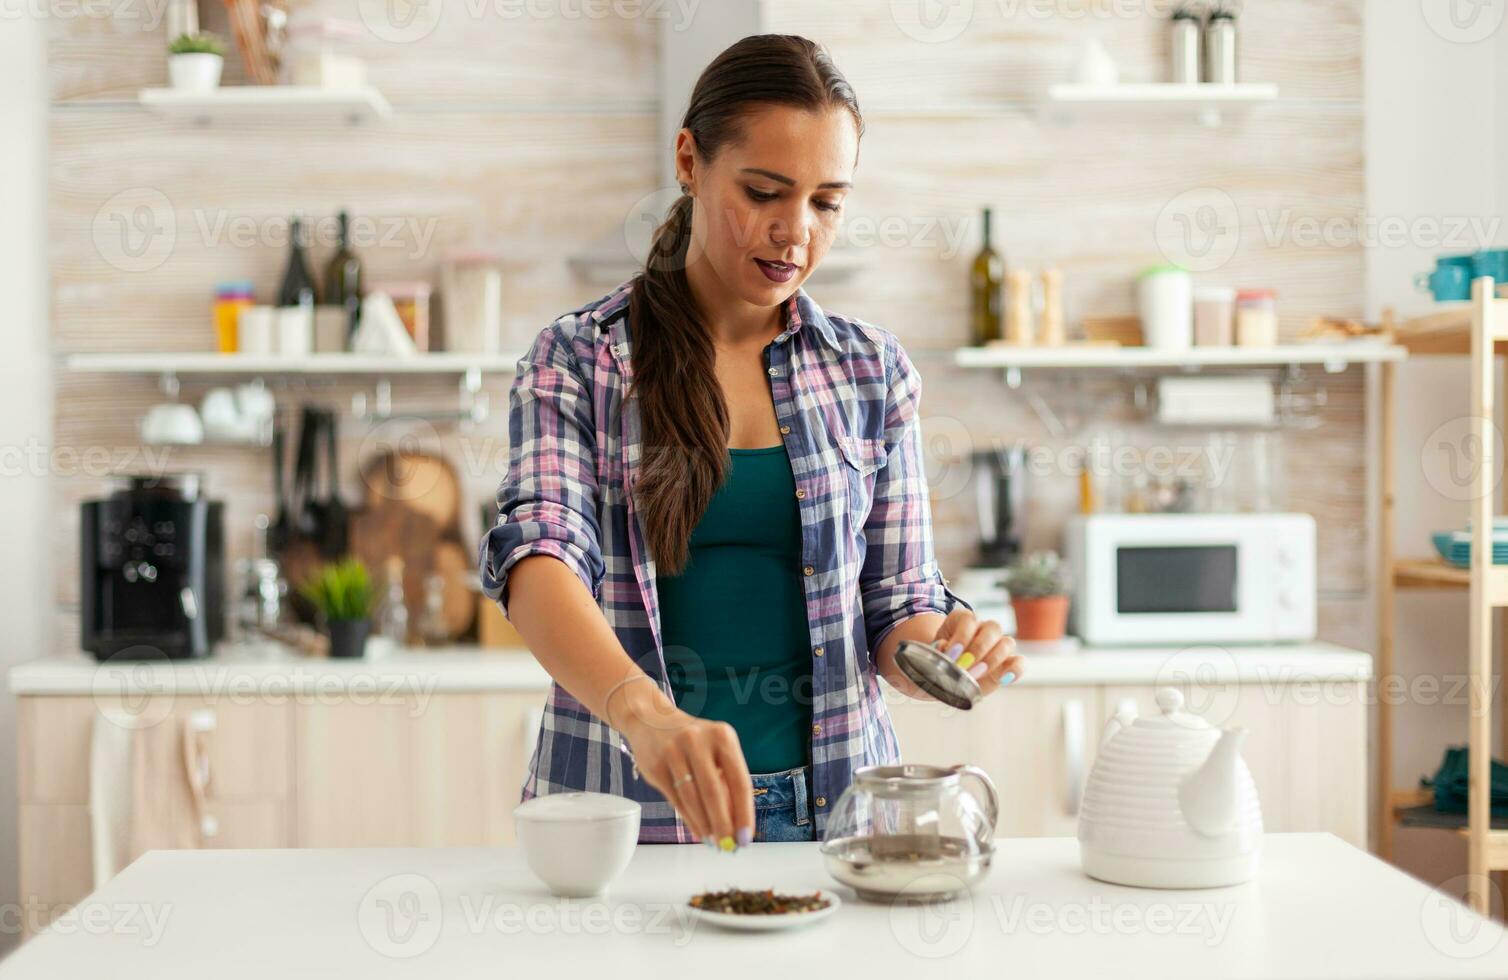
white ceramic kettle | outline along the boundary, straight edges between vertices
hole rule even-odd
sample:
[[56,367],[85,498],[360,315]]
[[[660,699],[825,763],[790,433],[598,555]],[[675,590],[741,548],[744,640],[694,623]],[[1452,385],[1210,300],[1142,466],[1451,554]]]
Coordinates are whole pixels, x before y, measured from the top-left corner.
[[1143,887],[1195,888],[1231,885],[1249,880],[1258,868],[1263,831],[1260,807],[1253,779],[1239,751],[1246,729],[1221,730],[1183,709],[1184,698],[1176,688],[1162,688],[1155,695],[1161,716],[1137,719],[1134,705],[1128,701],[1106,725],[1097,758],[1087,780],[1077,828],[1083,866],[1089,876],[1109,882]]

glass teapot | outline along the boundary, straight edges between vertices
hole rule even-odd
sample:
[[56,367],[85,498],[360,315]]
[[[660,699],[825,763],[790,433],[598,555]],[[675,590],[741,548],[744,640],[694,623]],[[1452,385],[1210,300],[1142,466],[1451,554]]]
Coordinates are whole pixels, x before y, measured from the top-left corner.
[[947,767],[905,765],[860,767],[828,818],[821,848],[829,874],[867,899],[929,901],[946,898],[972,886],[988,874],[999,807],[996,788],[979,767],[962,765]]

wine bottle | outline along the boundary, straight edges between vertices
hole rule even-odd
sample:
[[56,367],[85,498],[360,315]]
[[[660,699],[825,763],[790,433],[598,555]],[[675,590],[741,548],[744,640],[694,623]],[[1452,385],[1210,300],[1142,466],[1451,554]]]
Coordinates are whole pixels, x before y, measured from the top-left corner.
[[991,239],[991,209],[985,207],[982,212],[983,222],[983,241],[981,249],[973,261],[970,274],[972,342],[977,346],[1003,339],[1003,310],[1002,287],[1005,269],[1004,258],[993,249]]
[[325,281],[326,303],[342,307],[345,312],[347,343],[353,337],[358,324],[361,298],[362,264],[350,246],[349,213],[343,209],[339,214],[339,246],[327,265]]
[[301,220],[296,216],[290,219],[290,250],[287,264],[278,294],[277,305],[281,307],[299,306],[305,299],[305,291],[312,295],[314,302],[318,303],[318,291],[313,277],[310,272],[304,249]]

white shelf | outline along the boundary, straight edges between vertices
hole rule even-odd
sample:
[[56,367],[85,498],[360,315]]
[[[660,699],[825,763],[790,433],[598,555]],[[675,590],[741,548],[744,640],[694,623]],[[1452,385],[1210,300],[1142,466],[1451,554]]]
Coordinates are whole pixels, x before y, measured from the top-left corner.
[[425,354],[407,358],[332,353],[295,357],[190,352],[186,353],[107,353],[66,355],[63,360],[64,370],[77,373],[135,374],[232,375],[459,375],[475,369],[485,373],[512,373],[524,352],[513,352],[491,355],[446,352]]
[[361,123],[384,119],[391,115],[391,106],[380,92],[373,88],[333,89],[311,86],[243,85],[222,87],[203,93],[166,88],[150,88],[139,91],[139,102],[145,108],[161,115],[202,123],[258,120],[343,123]]
[[954,354],[956,365],[970,368],[1149,369],[1196,370],[1203,367],[1276,367],[1304,364],[1324,365],[1329,370],[1339,370],[1348,365],[1403,360],[1408,353],[1400,346],[1367,343],[1349,344],[1320,344],[1316,343],[1256,348],[1232,347],[1196,347],[1183,351],[1168,351],[1142,347],[1120,347],[1104,345],[1074,345],[1059,347],[1022,347],[998,346],[960,348]]
[[1274,101],[1278,96],[1278,86],[1265,83],[1209,84],[1142,83],[1103,86],[1099,85],[1057,84],[1050,86],[1045,103],[1058,112],[1095,112],[1122,115],[1129,113],[1145,114],[1190,113],[1205,125],[1217,125],[1225,114],[1247,110],[1256,105]]

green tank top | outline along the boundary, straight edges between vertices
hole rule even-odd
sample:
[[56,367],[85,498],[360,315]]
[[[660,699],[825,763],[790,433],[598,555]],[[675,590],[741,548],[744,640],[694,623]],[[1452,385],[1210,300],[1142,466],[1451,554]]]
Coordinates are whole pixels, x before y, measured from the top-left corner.
[[778,772],[808,764],[811,721],[811,651],[801,571],[801,528],[795,482],[784,445],[757,449],[730,449],[729,473],[691,534],[687,564],[680,574],[656,576],[668,676],[678,705],[692,715],[730,723],[737,732],[750,773]]

